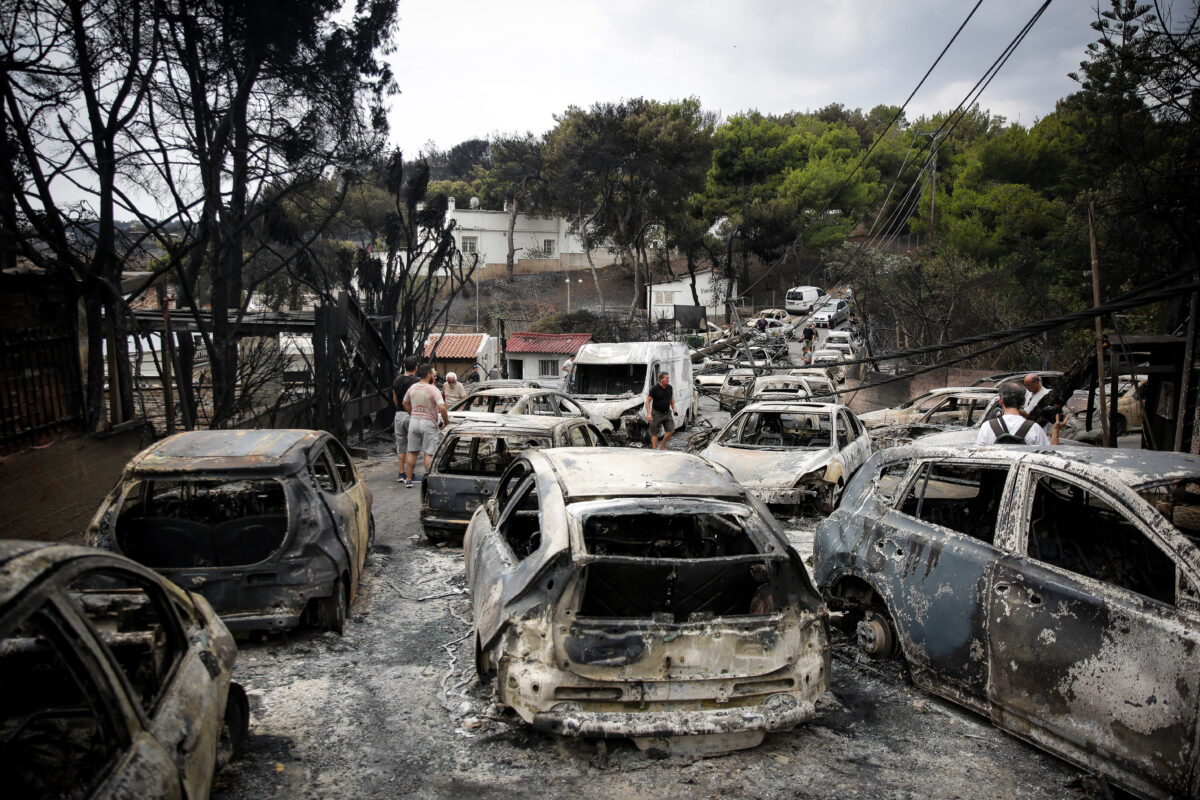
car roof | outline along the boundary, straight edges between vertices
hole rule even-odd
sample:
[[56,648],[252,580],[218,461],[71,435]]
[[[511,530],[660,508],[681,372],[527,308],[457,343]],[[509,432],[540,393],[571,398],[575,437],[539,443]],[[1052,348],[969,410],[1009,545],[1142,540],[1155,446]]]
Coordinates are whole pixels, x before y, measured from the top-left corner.
[[579,448],[569,447],[537,451],[526,455],[536,466],[542,459],[553,472],[567,501],[603,496],[608,497],[706,496],[745,500],[745,490],[728,471],[697,455],[675,451],[650,451],[619,447]]
[[488,396],[496,396],[500,397],[515,396],[522,396],[535,393],[547,393],[549,392],[558,393],[555,389],[526,386],[506,386],[504,387],[491,387],[479,390],[471,395],[471,397]]
[[488,419],[470,418],[454,424],[446,435],[490,435],[494,436],[527,434],[534,435],[544,435],[552,432],[557,427],[585,421],[580,417],[562,417],[543,415],[530,415],[496,414],[481,412],[487,415]]
[[887,450],[887,460],[917,457],[970,458],[978,459],[982,456],[1070,469],[1073,464],[1089,470],[1101,469],[1113,471],[1120,483],[1136,488],[1184,478],[1200,478],[1200,456],[1184,453],[1130,449],[1083,447],[1052,447],[1033,448],[1021,445],[937,445],[923,444],[919,441]]
[[262,429],[258,430],[215,430],[182,432],[166,438],[149,446],[134,457],[127,467],[128,471],[163,473],[210,471],[249,471],[282,474],[298,469],[306,463],[305,452],[308,446],[327,435],[324,431],[297,429]]
[[0,540],[0,608],[7,604],[49,570],[74,559],[101,556],[129,564],[134,569],[142,569],[124,558],[111,552],[86,547],[49,542],[17,540]]
[[839,404],[815,402],[783,400],[766,400],[749,403],[738,412],[739,415],[755,411],[788,412],[806,412],[831,413],[844,406]]

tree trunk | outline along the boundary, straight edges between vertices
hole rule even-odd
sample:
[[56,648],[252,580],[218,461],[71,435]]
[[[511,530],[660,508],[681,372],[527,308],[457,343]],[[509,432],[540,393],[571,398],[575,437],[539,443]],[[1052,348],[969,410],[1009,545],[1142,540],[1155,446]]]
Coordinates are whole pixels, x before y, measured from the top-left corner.
[[518,213],[519,202],[516,195],[510,200],[508,227],[508,241],[506,261],[506,281],[510,283],[514,281],[515,269],[515,249],[514,234]]

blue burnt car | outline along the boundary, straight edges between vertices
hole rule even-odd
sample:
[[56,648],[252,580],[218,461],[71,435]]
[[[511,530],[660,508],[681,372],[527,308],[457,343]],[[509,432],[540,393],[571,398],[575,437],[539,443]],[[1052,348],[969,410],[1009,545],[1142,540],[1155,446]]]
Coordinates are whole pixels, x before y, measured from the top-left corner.
[[1200,702],[1200,458],[1184,454],[1095,448],[913,445],[877,452],[848,486],[838,509],[819,525],[814,544],[814,578],[832,609],[844,611],[857,626],[857,643],[868,656],[904,658],[915,684],[990,717],[997,726],[1146,797],[1200,796],[1197,754],[1197,724]]

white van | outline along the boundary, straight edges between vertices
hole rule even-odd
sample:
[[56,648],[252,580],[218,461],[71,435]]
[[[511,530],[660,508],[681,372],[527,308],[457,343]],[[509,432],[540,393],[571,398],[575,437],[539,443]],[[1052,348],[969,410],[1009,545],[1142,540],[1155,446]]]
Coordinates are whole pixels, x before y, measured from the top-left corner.
[[794,315],[801,314],[806,314],[822,299],[827,296],[826,290],[813,286],[797,286],[788,290],[785,297],[785,308],[787,312]]
[[693,423],[696,417],[696,396],[689,347],[681,342],[627,342],[623,343],[592,343],[583,345],[576,356],[568,381],[569,393],[591,413],[604,417],[633,440],[640,440],[647,429],[645,406],[649,390],[656,383],[660,372],[667,372],[673,389],[676,408],[675,422],[677,430],[682,430]]

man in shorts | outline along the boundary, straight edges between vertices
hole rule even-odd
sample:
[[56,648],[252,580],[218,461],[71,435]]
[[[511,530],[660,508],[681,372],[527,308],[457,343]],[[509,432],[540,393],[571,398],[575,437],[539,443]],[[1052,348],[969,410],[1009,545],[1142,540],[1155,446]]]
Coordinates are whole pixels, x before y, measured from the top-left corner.
[[449,418],[442,394],[433,383],[435,373],[429,365],[421,365],[416,372],[418,382],[409,388],[403,400],[403,408],[412,415],[409,422],[406,467],[406,488],[412,488],[418,453],[424,453],[425,474],[429,472],[433,454],[438,444],[439,413],[443,424],[449,424]]
[[416,371],[418,361],[415,356],[409,356],[404,359],[403,366],[403,372],[394,381],[392,389],[393,399],[396,409],[394,420],[394,440],[399,468],[397,482],[403,482],[405,478],[405,466],[408,448],[407,443],[407,438],[410,415],[402,406],[403,399],[408,389],[417,382]]
[[[667,441],[672,437],[675,427],[673,416],[676,412],[676,406],[673,394],[673,388],[669,384],[669,376],[668,372],[662,372],[656,385],[650,389],[646,402],[647,421],[649,425],[652,449],[665,449]],[[658,435],[660,427],[664,433],[660,445]]]

